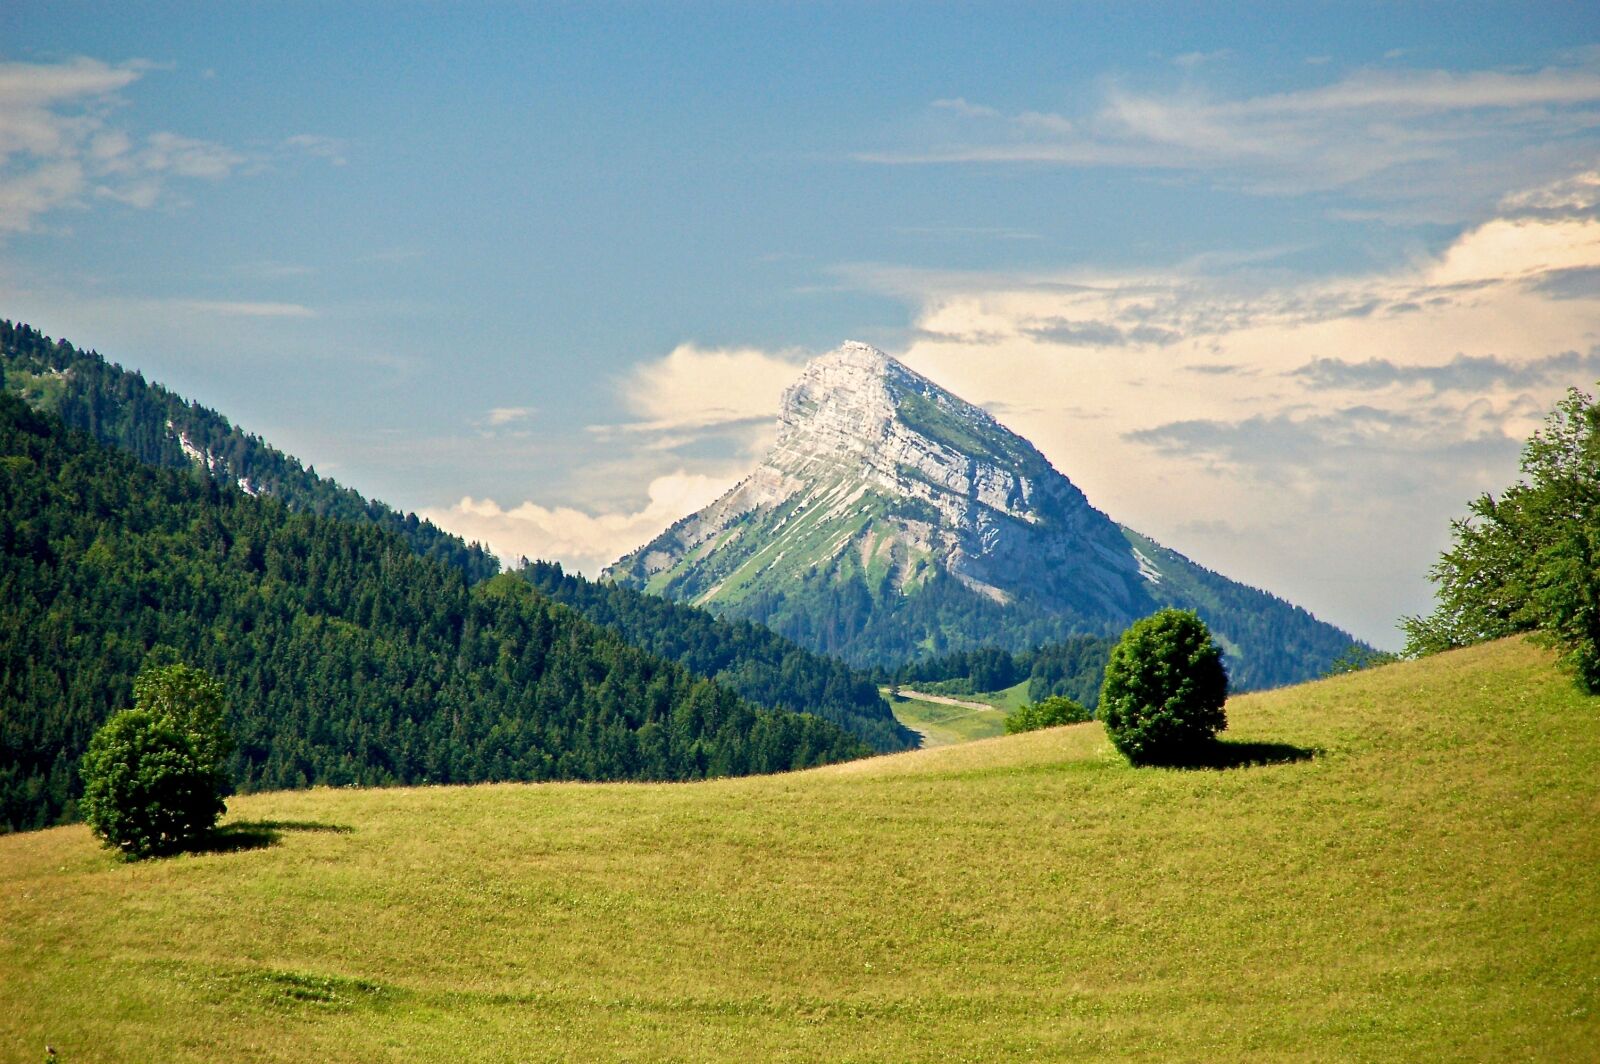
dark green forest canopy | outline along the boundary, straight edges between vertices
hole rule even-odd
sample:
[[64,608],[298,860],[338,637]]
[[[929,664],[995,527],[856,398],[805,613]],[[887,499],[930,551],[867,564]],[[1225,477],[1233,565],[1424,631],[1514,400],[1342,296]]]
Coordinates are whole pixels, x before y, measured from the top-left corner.
[[81,350],[64,340],[52,340],[27,325],[0,320],[0,370],[7,391],[101,441],[127,451],[147,464],[180,470],[197,467],[196,458],[184,449],[184,442],[204,457],[208,471],[218,478],[273,497],[293,510],[329,517],[370,522],[404,537],[416,553],[458,567],[474,582],[499,573],[499,562],[482,546],[467,543],[412,514],[403,514],[320,475],[255,436],[238,430],[224,416],[104,359],[97,352]]
[[619,584],[595,582],[564,572],[559,564],[534,561],[521,568],[518,573],[540,591],[647,652],[678,663],[698,675],[712,677],[750,701],[769,708],[812,713],[835,722],[883,753],[915,746],[916,734],[900,725],[870,678],[832,659],[804,649],[764,627],[747,621],[721,619],[702,609],[670,601]]
[[293,512],[276,499],[252,496],[202,473],[153,468],[0,395],[0,661],[0,827],[31,828],[69,817],[79,788],[76,765],[95,727],[130,700],[131,680],[154,651],[175,656],[219,676],[229,693],[229,726],[239,743],[229,768],[240,790],[331,785],[555,779],[682,779],[783,770],[864,755],[868,748],[833,724],[810,715],[755,709],[728,689],[627,644],[509,574],[471,586],[463,568],[417,555],[409,538],[381,527]]

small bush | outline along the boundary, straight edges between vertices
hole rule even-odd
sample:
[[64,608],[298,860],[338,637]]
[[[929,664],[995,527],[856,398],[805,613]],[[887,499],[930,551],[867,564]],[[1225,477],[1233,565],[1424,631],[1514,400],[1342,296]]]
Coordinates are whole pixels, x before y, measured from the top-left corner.
[[1050,727],[1084,722],[1091,719],[1089,711],[1076,701],[1065,696],[1052,696],[1035,703],[1022,706],[1007,717],[1005,724],[1007,734],[1013,734]]
[[225,810],[224,797],[229,790],[224,761],[233,750],[233,740],[224,727],[222,685],[201,670],[180,664],[145,669],[134,682],[135,708],[115,714],[92,738],[81,767],[86,791],[80,808],[92,830],[105,842],[136,858],[170,852],[205,836]]
[[130,856],[144,857],[173,851],[208,832],[224,810],[214,768],[197,754],[194,743],[166,720],[147,711],[135,709],[118,713],[92,737],[83,765],[85,792],[80,808],[95,834]]
[[1179,760],[1211,741],[1226,724],[1224,712],[1228,683],[1220,652],[1205,625],[1193,611],[1166,609],[1132,624],[1111,653],[1101,691],[1099,714],[1114,745],[1135,764]]

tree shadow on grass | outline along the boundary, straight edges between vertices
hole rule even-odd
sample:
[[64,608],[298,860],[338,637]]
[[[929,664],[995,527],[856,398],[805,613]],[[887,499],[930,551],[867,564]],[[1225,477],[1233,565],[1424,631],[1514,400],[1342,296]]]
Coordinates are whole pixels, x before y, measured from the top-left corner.
[[1322,753],[1321,749],[1302,747],[1286,743],[1241,741],[1221,739],[1214,739],[1207,744],[1184,752],[1180,755],[1151,759],[1140,763],[1147,766],[1189,770],[1223,770],[1307,761]]
[[285,832],[322,832],[348,834],[354,831],[351,826],[312,821],[270,820],[241,820],[217,827],[185,848],[183,852],[194,853],[230,853],[265,848],[278,844]]

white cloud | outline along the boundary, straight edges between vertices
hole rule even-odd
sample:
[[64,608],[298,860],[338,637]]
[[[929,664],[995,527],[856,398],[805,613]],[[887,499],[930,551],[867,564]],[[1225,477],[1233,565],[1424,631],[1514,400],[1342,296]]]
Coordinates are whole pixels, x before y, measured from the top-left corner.
[[1531,71],[1359,70],[1314,88],[1240,98],[1208,92],[1192,79],[1211,55],[1192,53],[1174,60],[1191,72],[1182,89],[1148,93],[1110,82],[1077,113],[1005,112],[961,97],[934,101],[934,124],[912,146],[859,153],[862,161],[889,164],[1031,163],[1078,167],[1115,167],[1203,173],[1218,184],[1261,194],[1281,195],[1341,191],[1376,200],[1407,202],[1417,218],[1460,218],[1469,207],[1481,208],[1508,186],[1544,180],[1593,150],[1593,134],[1600,125],[1600,56],[1580,51],[1568,63]]
[[[793,350],[776,353],[750,347],[712,348],[683,343],[664,356],[642,363],[615,382],[618,399],[634,420],[589,428],[592,442],[620,446],[624,456],[608,462],[590,461],[572,475],[587,506],[551,506],[531,500],[507,507],[492,499],[463,498],[453,506],[423,511],[423,515],[458,534],[485,542],[507,562],[521,556],[554,560],[590,575],[654,537],[674,521],[714,500],[749,470],[772,437],[782,392],[795,379],[806,356]],[[502,430],[526,420],[533,411],[523,406],[489,410],[482,427]],[[637,485],[648,483],[641,506]]]
[[559,561],[568,569],[594,576],[605,566],[654,537],[680,517],[705,506],[731,487],[735,479],[680,471],[651,480],[644,507],[595,513],[567,506],[548,507],[529,501],[504,509],[494,500],[465,497],[449,508],[424,509],[419,515],[469,540],[485,543],[508,565],[520,557]]
[[[113,65],[92,58],[80,57],[53,64],[0,61],[0,233],[33,231],[42,217],[61,209],[84,209],[96,201],[110,201],[137,209],[150,209],[171,200],[174,180],[216,182],[266,164],[271,156],[169,131],[135,134],[112,123],[113,114],[124,101],[120,95],[153,67],[141,60]],[[342,141],[313,134],[300,134],[284,140],[277,151],[324,158],[336,165],[344,164]]]
[[683,343],[663,358],[639,366],[619,383],[619,394],[626,408],[640,420],[624,427],[632,431],[706,431],[772,419],[783,390],[794,379],[804,358],[793,352],[773,353],[754,348],[705,348]]

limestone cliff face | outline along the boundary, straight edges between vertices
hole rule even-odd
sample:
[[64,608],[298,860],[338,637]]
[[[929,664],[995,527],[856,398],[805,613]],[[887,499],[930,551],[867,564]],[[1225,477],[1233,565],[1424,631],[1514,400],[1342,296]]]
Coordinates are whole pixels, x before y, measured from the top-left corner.
[[869,345],[851,342],[811,362],[783,397],[777,441],[756,470],[721,498],[614,565],[607,575],[703,603],[735,602],[757,590],[782,590],[782,583],[835,570],[910,594],[940,570],[999,604],[1023,597],[1068,595],[1075,609],[1114,622],[1129,620],[1150,604],[1143,588],[1155,574],[1144,571],[1123,533],[1033,447],[989,416]]

